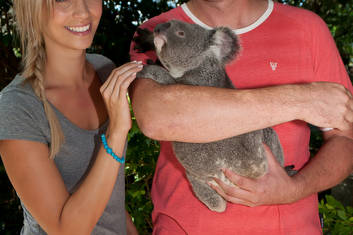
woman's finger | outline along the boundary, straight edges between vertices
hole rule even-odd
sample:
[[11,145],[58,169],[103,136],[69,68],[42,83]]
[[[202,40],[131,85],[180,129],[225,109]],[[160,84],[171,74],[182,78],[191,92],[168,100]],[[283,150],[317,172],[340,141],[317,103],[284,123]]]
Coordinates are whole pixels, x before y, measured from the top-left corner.
[[129,62],[113,70],[112,72],[105,83],[102,86],[100,90],[102,94],[103,92],[108,96],[110,96],[113,92],[116,86],[118,81],[122,79],[126,79],[126,72],[127,72],[137,67],[139,67],[142,65],[141,62]]
[[141,70],[143,66],[142,65],[138,65],[135,67],[133,67],[128,70],[127,70],[122,74],[121,75],[115,85],[114,90],[112,96],[112,98],[117,98],[121,92],[124,94],[128,93],[127,92],[127,88],[136,76],[136,73]]
[[118,68],[121,74],[122,74],[133,68],[137,66],[142,65],[142,61],[134,61],[127,63],[123,65]]
[[136,77],[136,73],[135,73],[132,75],[122,83],[120,87],[119,96],[120,96],[119,99],[124,99],[128,93],[128,88],[132,82]]
[[107,79],[100,88],[100,92],[103,94],[110,85],[112,81],[116,76],[116,75],[118,72],[115,68],[110,74]]
[[101,87],[103,90],[107,88],[111,81],[111,80],[116,78],[116,76],[123,73],[127,70],[138,65],[142,64],[142,62],[140,61],[134,61],[130,62],[118,67],[118,68],[113,69],[110,75],[105,82]]

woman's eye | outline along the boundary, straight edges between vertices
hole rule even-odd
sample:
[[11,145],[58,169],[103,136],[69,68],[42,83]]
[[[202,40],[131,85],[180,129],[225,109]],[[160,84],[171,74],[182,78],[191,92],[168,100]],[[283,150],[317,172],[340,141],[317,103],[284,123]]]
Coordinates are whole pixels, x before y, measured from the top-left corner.
[[72,0],[55,0],[55,4],[56,6],[61,8],[64,9],[69,7],[70,5],[71,7]]

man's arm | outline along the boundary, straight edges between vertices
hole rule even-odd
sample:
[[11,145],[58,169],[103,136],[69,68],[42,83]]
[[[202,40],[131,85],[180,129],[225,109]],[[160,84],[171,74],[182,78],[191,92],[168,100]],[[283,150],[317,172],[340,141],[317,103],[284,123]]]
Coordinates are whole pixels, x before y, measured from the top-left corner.
[[292,203],[311,195],[330,188],[338,184],[353,172],[353,129],[343,132],[334,130],[324,134],[325,142],[317,154],[295,176],[289,177],[275,159],[267,147],[267,154],[269,162],[269,172],[265,175],[257,179],[251,179],[239,176],[228,170],[224,171],[225,175],[238,187],[231,187],[216,179],[219,186],[209,185],[214,189],[229,202],[250,206]]
[[330,127],[347,130],[353,121],[353,102],[349,92],[341,85],[323,82],[304,84],[275,86],[266,88],[241,90],[181,85],[172,85],[164,86],[156,83],[149,79],[136,79],[130,91],[134,113],[139,126],[143,133],[151,138],[159,140],[190,142],[198,143],[214,141],[230,137],[297,119],[302,120],[320,127]]
[[299,173],[294,179],[299,187],[298,189],[300,194],[304,197],[330,188],[336,185],[345,179],[348,175],[353,173],[353,129],[344,132],[336,130],[323,133],[325,142],[319,151]]

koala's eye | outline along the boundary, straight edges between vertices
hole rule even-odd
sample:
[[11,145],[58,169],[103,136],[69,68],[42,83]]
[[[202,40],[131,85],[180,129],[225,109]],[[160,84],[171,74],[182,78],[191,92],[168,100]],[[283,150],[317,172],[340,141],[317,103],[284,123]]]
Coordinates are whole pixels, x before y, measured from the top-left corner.
[[186,36],[185,35],[185,32],[183,31],[178,31],[176,32],[177,36],[182,37]]

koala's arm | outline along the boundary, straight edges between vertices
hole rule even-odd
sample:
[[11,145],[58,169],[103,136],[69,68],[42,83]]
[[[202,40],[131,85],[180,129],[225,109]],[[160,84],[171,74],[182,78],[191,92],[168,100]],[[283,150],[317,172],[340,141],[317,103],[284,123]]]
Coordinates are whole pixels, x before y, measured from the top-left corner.
[[142,71],[138,72],[137,75],[138,78],[146,78],[151,79],[159,83],[160,84],[166,85],[175,84],[176,82],[172,76],[171,76],[167,70],[160,66],[156,65],[145,65]]
[[[303,120],[315,125],[323,127],[335,127],[344,126],[342,118],[332,118],[332,115],[342,115],[336,114],[338,98],[343,96],[340,92],[332,88],[330,83],[319,83],[275,86],[265,88],[240,90],[209,87],[178,85],[162,86],[148,79],[136,79],[130,89],[133,108],[138,125],[144,134],[153,139],[170,141],[193,142],[200,143],[214,141],[230,137],[297,119]],[[326,95],[333,92],[336,94],[331,96]]]

